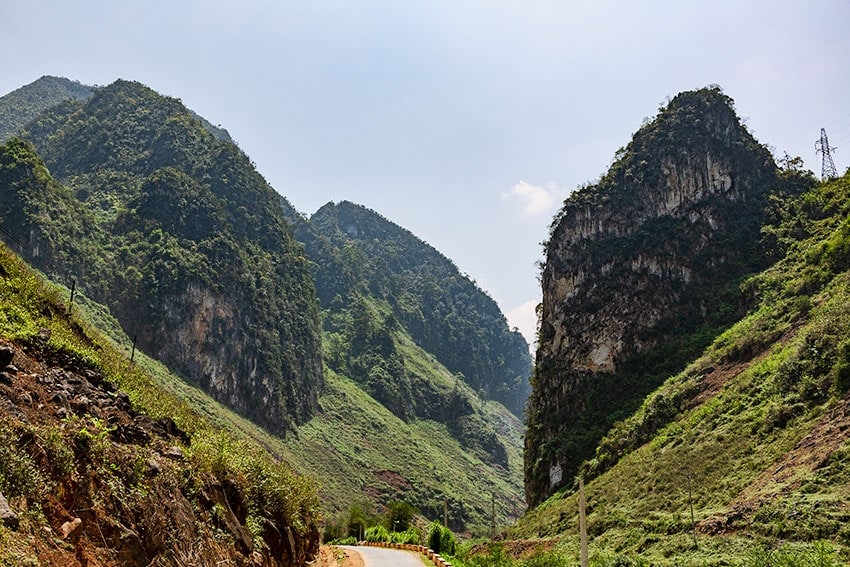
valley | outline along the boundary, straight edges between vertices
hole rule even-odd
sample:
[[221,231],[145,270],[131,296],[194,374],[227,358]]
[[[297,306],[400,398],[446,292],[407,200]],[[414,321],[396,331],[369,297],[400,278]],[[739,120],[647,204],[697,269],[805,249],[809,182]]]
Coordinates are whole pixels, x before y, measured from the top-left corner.
[[677,94],[641,125],[600,178],[568,196],[552,222],[540,276],[542,297],[534,365],[526,342],[489,294],[433,246],[374,210],[350,201],[329,202],[309,216],[293,208],[283,188],[272,188],[227,131],[139,82],[120,80],[98,88],[55,77],[44,77],[0,98],[0,261],[0,352],[11,352],[0,388],[0,489],[14,517],[0,524],[0,559],[4,564],[133,565],[306,565],[315,559],[323,542],[391,541],[440,547],[456,566],[554,567],[579,564],[579,478],[586,493],[591,565],[623,565],[839,565],[850,556],[850,412],[849,177],[818,180],[791,158],[781,162],[741,122],[732,99],[716,86]]

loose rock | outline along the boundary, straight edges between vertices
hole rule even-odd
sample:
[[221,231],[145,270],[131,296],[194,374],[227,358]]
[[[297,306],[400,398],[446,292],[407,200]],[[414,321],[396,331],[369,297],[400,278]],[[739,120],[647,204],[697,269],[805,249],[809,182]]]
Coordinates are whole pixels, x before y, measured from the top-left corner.
[[60,532],[63,539],[67,539],[75,533],[79,529],[82,524],[82,520],[76,516],[72,521],[68,521],[62,524],[60,528]]
[[6,499],[2,493],[0,493],[0,520],[8,527],[13,530],[17,530],[19,523],[19,519],[12,509],[10,507]]
[[163,454],[164,456],[173,460],[184,460],[184,455],[182,449],[176,446],[171,446],[164,450]]

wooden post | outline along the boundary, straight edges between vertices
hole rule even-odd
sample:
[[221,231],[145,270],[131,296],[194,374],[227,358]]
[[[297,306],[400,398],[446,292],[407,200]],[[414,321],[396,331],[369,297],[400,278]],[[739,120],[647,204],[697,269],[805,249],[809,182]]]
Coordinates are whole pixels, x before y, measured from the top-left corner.
[[693,505],[692,477],[689,471],[687,475],[688,485],[688,496],[690,512],[691,524],[693,539],[694,549],[698,549],[698,544],[695,521],[695,517]]
[[579,511],[580,533],[580,555],[581,567],[588,567],[588,544],[586,520],[586,504],[583,479],[583,476],[579,476]]
[[448,528],[448,510],[447,501],[444,501],[444,520],[443,525]]
[[72,311],[72,308],[74,299],[75,291],[75,280],[72,279],[72,283],[69,302],[68,311],[69,315]]
[[134,336],[133,339],[131,351],[131,357],[130,361],[131,365],[134,361],[134,357],[136,344],[136,336]]
[[495,500],[495,493],[491,491],[491,539],[494,539],[496,535],[496,523]]

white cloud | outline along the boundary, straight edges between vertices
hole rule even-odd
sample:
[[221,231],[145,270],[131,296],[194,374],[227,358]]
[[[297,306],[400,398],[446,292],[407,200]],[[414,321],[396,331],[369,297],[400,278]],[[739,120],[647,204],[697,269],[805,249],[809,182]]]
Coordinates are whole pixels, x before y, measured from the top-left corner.
[[506,313],[506,317],[511,328],[516,327],[525,338],[533,352],[536,347],[537,321],[536,307],[540,301],[536,300],[530,300],[515,308],[510,310]]
[[502,200],[520,204],[520,214],[524,216],[538,216],[553,213],[570,192],[569,190],[557,187],[557,185],[551,182],[544,186],[536,186],[520,180],[509,191],[502,194]]

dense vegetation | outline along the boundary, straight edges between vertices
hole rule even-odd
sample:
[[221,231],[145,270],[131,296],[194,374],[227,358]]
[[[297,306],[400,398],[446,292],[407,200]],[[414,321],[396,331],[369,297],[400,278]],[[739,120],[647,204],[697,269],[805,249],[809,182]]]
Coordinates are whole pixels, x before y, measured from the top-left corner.
[[4,142],[22,130],[26,124],[42,112],[67,100],[84,100],[92,96],[94,88],[64,78],[45,76],[32,83],[5,95],[0,98],[0,143]]
[[[309,221],[297,213],[283,197],[280,203],[309,256],[322,308],[325,364],[329,371],[328,392],[319,400],[323,411],[301,431],[301,440],[290,440],[309,455],[314,455],[303,435],[323,435],[325,446],[334,450],[304,465],[326,480],[336,471],[347,471],[340,477],[358,478],[379,503],[404,498],[430,518],[439,516],[444,502],[451,506],[451,525],[458,529],[479,524],[488,516],[488,494],[496,494],[500,519],[518,515],[518,460],[520,433],[518,418],[506,415],[503,406],[485,400],[496,398],[519,412],[527,386],[518,373],[529,366],[528,346],[517,332],[511,332],[494,302],[437,251],[371,210],[346,202],[321,208]],[[335,477],[324,487],[338,515],[345,512],[353,497],[339,490],[351,483]],[[368,394],[345,412],[335,389],[355,385]],[[412,465],[425,456],[454,474],[425,478]],[[446,365],[446,353],[478,364],[476,380]],[[377,467],[388,455],[417,448],[393,466]],[[376,407],[369,397],[394,414],[394,420],[374,414]],[[451,335],[442,342],[423,336],[423,329]],[[397,431],[396,436],[375,431],[377,421]],[[469,457],[486,464],[470,476]],[[349,444],[354,444],[363,454],[351,462]],[[343,412],[349,431],[340,434],[340,416],[335,412]],[[474,477],[489,489],[476,492]],[[400,474],[393,481],[385,476],[390,469]],[[429,438],[435,452],[420,441]],[[377,478],[362,475],[371,469]],[[480,325],[473,330],[469,320]],[[466,450],[467,458],[455,451]]]
[[[527,387],[515,372],[528,371],[529,360],[527,346],[518,333],[510,331],[495,303],[437,251],[371,210],[347,202],[326,205],[309,220],[298,214],[284,198],[279,199],[298,239],[304,243],[315,279],[322,312],[325,363],[328,370],[328,390],[320,399],[321,413],[288,442],[306,455],[315,455],[313,435],[326,447],[326,453],[303,464],[326,482],[325,492],[337,518],[352,505],[352,487],[384,504],[393,499],[405,499],[429,518],[439,517],[444,503],[449,503],[451,525],[457,529],[479,525],[489,516],[489,494],[496,494],[498,518],[516,517],[520,510],[518,493],[520,422],[500,405],[485,400],[497,398],[518,413]],[[475,382],[463,371],[451,370],[443,356],[447,352],[479,364]],[[422,335],[423,328],[455,333],[441,344]],[[450,329],[461,314],[480,325],[473,331],[467,322]],[[351,388],[361,388],[367,395],[353,396]],[[433,477],[427,470],[454,471]],[[476,482],[489,488],[483,491],[474,489]],[[429,308],[428,296],[440,306]],[[426,298],[418,292],[424,289],[431,290]],[[351,445],[355,446],[356,458],[352,460]],[[357,234],[348,235],[341,227]]]
[[[526,441],[526,489],[530,505],[539,504],[549,492],[549,467],[558,462],[563,468],[563,482],[569,483],[582,462],[593,457],[595,449],[610,427],[636,410],[645,396],[699,355],[712,340],[745,314],[747,304],[740,290],[742,281],[774,261],[773,243],[763,238],[759,229],[774,215],[773,203],[800,193],[811,183],[804,175],[779,176],[769,152],[740,125],[730,98],[715,87],[678,94],[619,151],[611,168],[598,182],[572,194],[553,222],[543,274],[544,297],[543,312]],[[592,350],[604,343],[613,352],[610,366],[594,367]],[[572,278],[580,279],[568,298],[557,296],[559,287]]]
[[[234,429],[224,430],[206,416],[215,414],[237,418],[206,397],[206,412],[177,396],[166,386],[177,381],[130,364],[123,349],[93,329],[91,321],[103,322],[103,316],[76,304],[68,315],[68,290],[47,284],[4,246],[0,245],[0,342],[15,349],[17,370],[3,369],[0,382],[0,491],[10,502],[20,521],[14,527],[0,522],[0,563],[6,565],[66,564],[139,565],[149,561],[164,565],[248,561],[253,550],[269,565],[300,564],[317,553],[319,506],[315,485],[272,458],[262,446]],[[63,542],[66,524],[77,531]],[[47,387],[60,387],[52,397],[43,396]],[[74,388],[86,388],[85,396],[72,396]],[[71,523],[75,516],[82,517],[82,525]],[[103,391],[108,402],[96,401]]]
[[[14,140],[3,151],[3,224],[7,240],[37,265],[65,282],[73,281],[94,299],[107,305],[142,349],[153,354],[239,412],[279,432],[313,413],[322,381],[319,326],[313,285],[302,249],[292,237],[277,201],[278,197],[235,144],[217,139],[177,100],[161,96],[136,82],[118,81],[84,101],[68,100],[39,115],[27,127],[26,136],[35,147]],[[53,182],[35,152],[45,159],[48,169],[65,184]]]
[[[380,371],[396,377],[402,372],[390,352],[379,352],[390,347],[385,335],[398,325],[404,328],[414,341],[467,384],[482,398],[500,402],[520,417],[529,391],[528,379],[531,363],[527,345],[518,331],[509,329],[505,318],[494,301],[444,256],[409,232],[366,208],[349,202],[325,205],[310,218],[309,225],[296,228],[297,236],[304,242],[315,269],[318,294],[327,313],[326,322],[328,357],[337,371],[350,370],[355,377],[376,368],[367,351],[378,351],[378,357],[385,361]],[[390,310],[386,321],[378,321],[374,330],[362,323],[365,308],[359,297],[367,297],[380,302]],[[410,386],[397,379],[397,395],[407,399]],[[441,413],[441,408],[426,410]],[[387,407],[399,407],[391,402]]]

